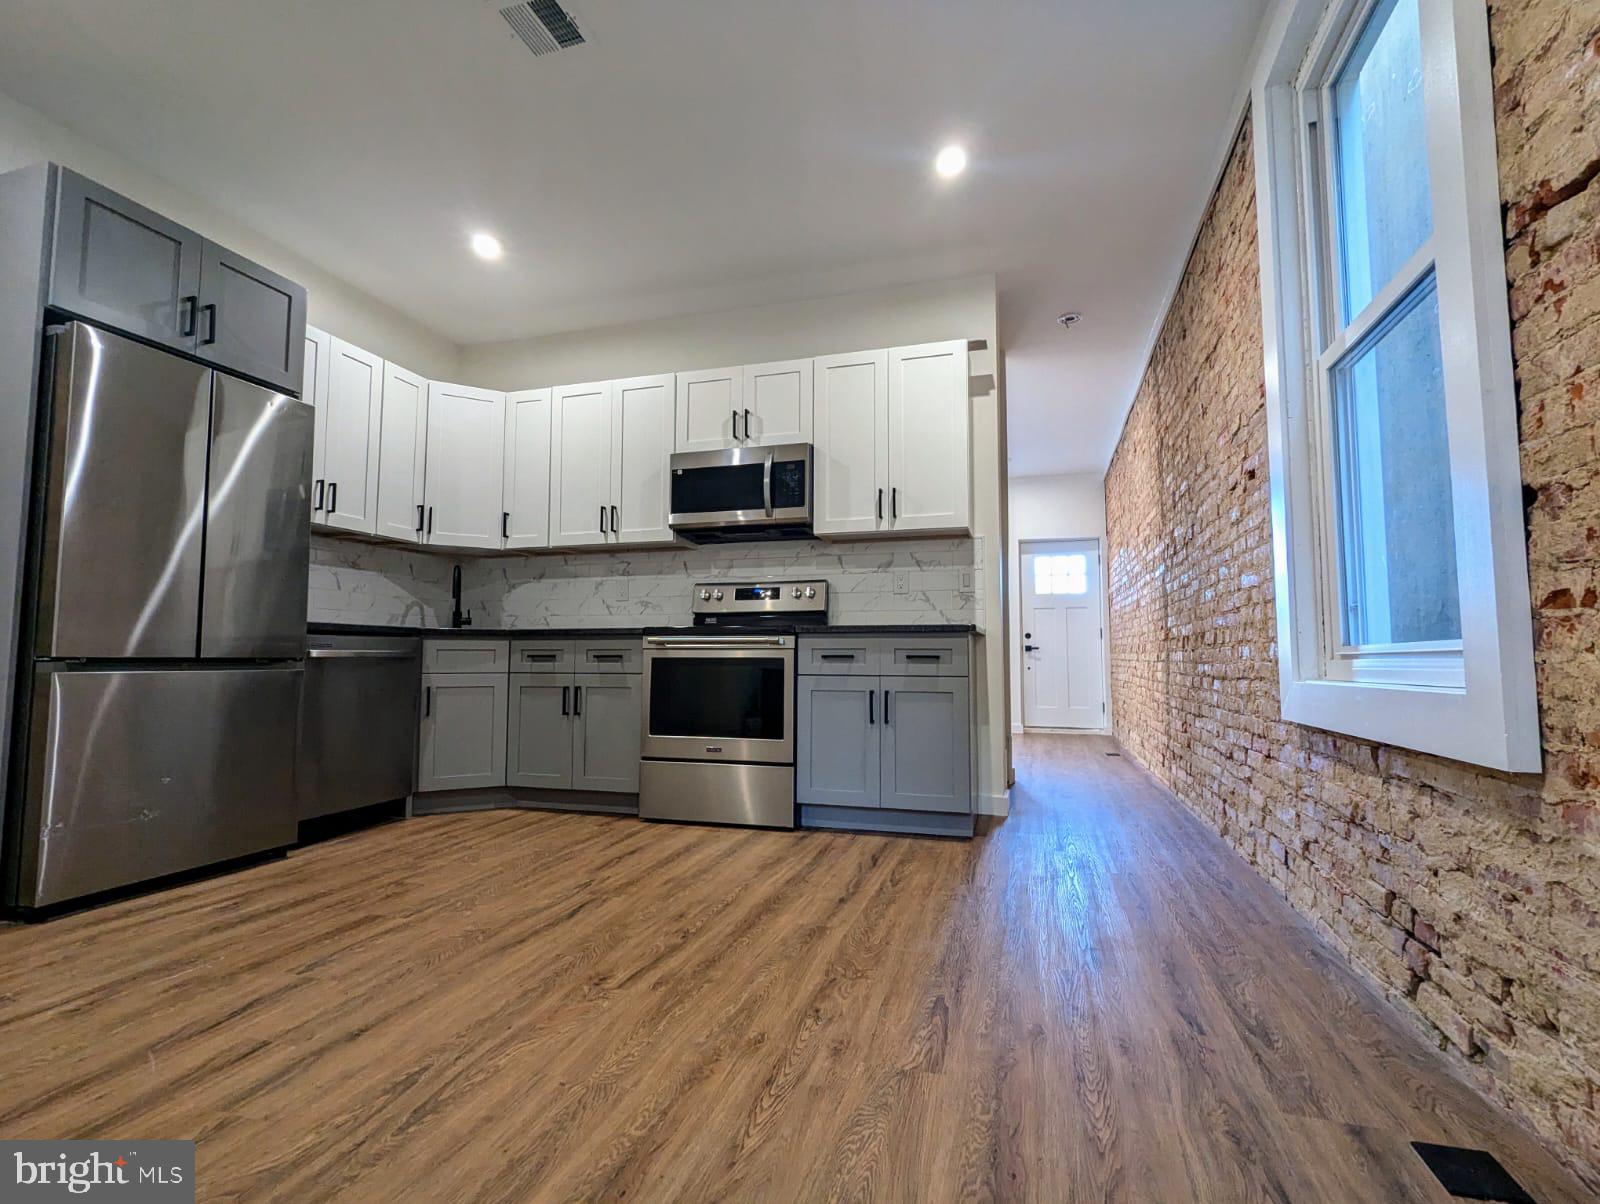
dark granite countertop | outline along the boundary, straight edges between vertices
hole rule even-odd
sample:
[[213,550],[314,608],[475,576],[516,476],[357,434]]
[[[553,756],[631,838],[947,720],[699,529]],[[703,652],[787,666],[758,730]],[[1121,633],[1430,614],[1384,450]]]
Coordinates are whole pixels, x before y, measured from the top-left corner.
[[[314,622],[307,625],[311,635],[410,635],[429,638],[560,639],[640,639],[648,632],[687,632],[692,629],[681,627],[666,628],[655,625],[637,627],[496,629],[467,627],[458,629],[400,625],[372,625]],[[978,634],[974,624],[851,624],[836,625],[803,634],[852,636],[873,635],[935,635],[956,636]]]

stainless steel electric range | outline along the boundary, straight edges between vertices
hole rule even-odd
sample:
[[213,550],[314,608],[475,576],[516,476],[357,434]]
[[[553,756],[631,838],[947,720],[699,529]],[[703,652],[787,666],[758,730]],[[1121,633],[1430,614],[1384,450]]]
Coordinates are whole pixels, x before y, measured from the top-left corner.
[[696,585],[691,628],[649,630],[645,635],[644,724],[640,786],[640,817],[791,829],[795,826],[795,732],[796,644],[798,634],[827,627],[828,587],[824,581]]

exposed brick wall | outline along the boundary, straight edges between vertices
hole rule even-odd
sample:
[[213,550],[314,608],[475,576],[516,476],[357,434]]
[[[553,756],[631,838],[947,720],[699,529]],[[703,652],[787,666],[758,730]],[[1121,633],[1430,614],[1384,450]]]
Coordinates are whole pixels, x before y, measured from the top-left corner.
[[1107,475],[1113,713],[1122,744],[1241,852],[1483,1085],[1569,1155],[1580,1175],[1600,1187],[1600,515],[1600,0],[1497,0],[1490,8],[1520,403],[1546,773],[1515,778],[1279,720],[1252,142],[1248,126],[1236,145]]

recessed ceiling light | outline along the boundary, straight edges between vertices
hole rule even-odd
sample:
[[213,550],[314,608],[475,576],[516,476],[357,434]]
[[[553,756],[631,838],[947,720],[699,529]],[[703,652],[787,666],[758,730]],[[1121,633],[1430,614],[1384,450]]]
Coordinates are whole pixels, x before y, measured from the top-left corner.
[[1082,321],[1083,315],[1074,311],[1063,313],[1058,316],[1057,320],[1060,325],[1069,329],[1073,327]]
[[935,160],[935,170],[942,178],[953,178],[961,174],[967,167],[968,157],[966,150],[958,144],[950,144],[940,150]]
[[480,231],[473,234],[470,241],[471,248],[478,257],[487,260],[499,260],[503,254],[503,246],[499,239],[490,233]]

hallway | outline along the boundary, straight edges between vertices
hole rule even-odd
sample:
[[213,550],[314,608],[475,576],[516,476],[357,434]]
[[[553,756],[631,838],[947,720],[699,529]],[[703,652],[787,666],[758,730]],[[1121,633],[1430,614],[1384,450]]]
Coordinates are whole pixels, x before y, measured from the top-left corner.
[[637,824],[572,813],[506,812],[437,816],[365,830],[260,866],[31,928],[0,928],[0,1130],[14,1137],[116,1133],[199,1139],[200,1199],[986,1199],[1176,1201],[1448,1201],[1406,1143],[1414,1139],[1490,1148],[1543,1204],[1584,1198],[1548,1156],[1468,1089],[1322,946],[1281,899],[1104,739],[1034,736],[1020,741],[1014,815],[974,842]]

